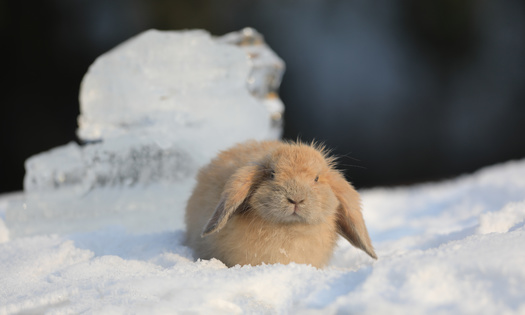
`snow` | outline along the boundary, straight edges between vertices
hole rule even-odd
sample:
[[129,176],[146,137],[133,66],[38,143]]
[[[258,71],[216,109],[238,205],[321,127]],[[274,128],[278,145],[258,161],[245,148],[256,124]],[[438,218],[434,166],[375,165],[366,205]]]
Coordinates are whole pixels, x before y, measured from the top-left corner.
[[[220,149],[247,138],[275,138],[280,134],[282,105],[275,93],[285,65],[262,42],[262,36],[250,28],[217,39],[202,31],[169,32],[147,31],[97,59],[83,81],[79,135],[85,140],[97,140],[81,146],[73,143],[39,154],[26,160],[25,192],[0,196],[0,314],[120,314],[137,313],[160,314],[180,313],[241,314],[250,313],[351,314],[521,314],[525,313],[525,160],[507,162],[447,181],[406,187],[378,188],[361,191],[365,221],[379,258],[376,262],[341,238],[330,264],[324,269],[298,264],[227,267],[218,260],[197,260],[189,248],[183,245],[185,204],[195,183],[194,176],[198,168]],[[241,123],[233,112],[247,119]]]
[[[101,214],[95,220],[101,221],[96,229],[82,228],[82,222],[77,222],[65,233],[19,233],[17,229],[23,229],[23,222],[11,228],[8,205],[23,201],[24,195],[11,195],[0,198],[0,314],[29,313],[144,313],[159,314],[184,312],[230,314],[253,313],[273,313],[450,314],[523,314],[525,310],[525,253],[522,248],[525,241],[525,159],[498,165],[452,180],[409,187],[381,188],[361,191],[365,219],[380,259],[374,261],[341,239],[330,265],[322,270],[300,264],[251,266],[228,268],[218,260],[204,261],[193,259],[191,250],[183,245],[184,226],[180,222],[170,229],[167,223],[144,234]],[[127,211],[120,214],[122,220],[140,221],[159,214]],[[173,216],[182,221],[183,207],[171,207]],[[167,193],[158,187],[136,188],[133,194],[155,190]],[[115,189],[107,188],[102,199],[118,193]],[[57,217],[53,225],[68,222],[68,218]]]

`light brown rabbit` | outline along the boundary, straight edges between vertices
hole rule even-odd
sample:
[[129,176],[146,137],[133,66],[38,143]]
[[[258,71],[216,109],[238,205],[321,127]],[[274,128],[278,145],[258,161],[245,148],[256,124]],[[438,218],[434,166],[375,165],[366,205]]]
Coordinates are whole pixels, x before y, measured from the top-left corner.
[[324,148],[300,143],[291,143],[276,141],[249,141],[222,152],[211,163],[200,170],[195,188],[186,207],[187,245],[194,249],[196,256],[203,259],[217,258],[228,266],[281,263],[286,264],[292,262],[308,264],[320,268],[329,262],[339,233],[353,245],[363,250],[373,258],[377,258],[371,243],[361,212],[359,195],[334,167],[334,158],[328,157]]

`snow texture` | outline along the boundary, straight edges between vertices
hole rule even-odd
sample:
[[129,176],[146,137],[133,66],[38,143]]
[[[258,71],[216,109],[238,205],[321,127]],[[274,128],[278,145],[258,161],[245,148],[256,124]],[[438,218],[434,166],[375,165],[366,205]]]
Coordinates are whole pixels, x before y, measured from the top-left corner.
[[[86,229],[82,222],[72,223],[67,217],[55,218],[48,230],[60,230],[59,225],[72,224],[67,233],[35,233],[30,236],[16,236],[23,226],[10,227],[8,204],[24,202],[24,195],[3,196],[0,204],[0,314],[31,313],[67,314],[82,312],[112,314],[135,313],[161,314],[186,312],[224,314],[263,313],[347,314],[523,314],[525,310],[525,253],[522,248],[525,241],[525,159],[494,166],[453,180],[410,187],[380,188],[362,191],[364,216],[379,257],[376,262],[341,239],[330,265],[322,270],[300,264],[249,266],[228,268],[218,260],[195,261],[191,250],[183,245],[183,206],[170,207],[170,214],[180,223],[159,225],[156,231],[141,233],[117,222],[111,213],[97,216],[98,226],[108,225],[102,228]],[[99,195],[99,204],[116,199],[115,195],[165,194],[161,187],[148,187],[126,192],[112,188],[105,188],[105,194]],[[117,214],[122,221],[149,222],[151,217],[166,215],[155,211],[149,213],[129,211]],[[146,207],[149,202],[140,202],[141,197],[135,197],[136,207]]]

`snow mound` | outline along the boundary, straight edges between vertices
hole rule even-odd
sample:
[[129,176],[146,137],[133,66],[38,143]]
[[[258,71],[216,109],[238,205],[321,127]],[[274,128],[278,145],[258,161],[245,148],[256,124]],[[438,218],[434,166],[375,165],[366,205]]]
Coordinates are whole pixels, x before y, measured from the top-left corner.
[[[330,266],[321,270],[300,264],[250,266],[227,268],[218,260],[205,261],[195,260],[190,249],[183,245],[184,226],[147,233],[137,233],[100,215],[98,219],[109,224],[104,228],[57,234],[38,234],[31,236],[18,236],[17,228],[0,224],[0,235],[10,234],[0,245],[0,314],[31,313],[140,313],[157,314],[186,312],[229,314],[260,313],[320,313],[325,314],[348,313],[371,314],[523,314],[525,310],[523,295],[525,291],[525,254],[522,249],[525,239],[523,179],[525,175],[525,160],[495,166],[446,182],[388,189],[381,188],[362,191],[365,219],[380,260],[374,261],[341,239]],[[6,205],[21,196],[7,196],[0,200],[0,218],[5,218]],[[145,214],[129,212],[119,218],[133,217],[140,222]],[[172,215],[182,219],[183,207],[173,207]],[[56,219],[56,224],[68,222],[65,217]],[[116,190],[108,189],[107,195],[118,194]]]

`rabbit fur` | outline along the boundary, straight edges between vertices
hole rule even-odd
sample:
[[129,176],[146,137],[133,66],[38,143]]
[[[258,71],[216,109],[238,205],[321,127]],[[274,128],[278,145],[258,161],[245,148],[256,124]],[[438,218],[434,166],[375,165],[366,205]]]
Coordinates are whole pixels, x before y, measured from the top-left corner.
[[221,153],[198,173],[196,186],[187,204],[186,213],[186,244],[194,250],[196,256],[202,259],[217,258],[228,266],[282,263],[287,264],[291,262],[307,264],[320,268],[329,262],[339,234],[356,247],[364,251],[373,258],[377,259],[361,213],[359,194],[334,167],[334,158],[330,157],[323,147],[311,144],[276,141],[256,141],[252,140],[235,146]]

